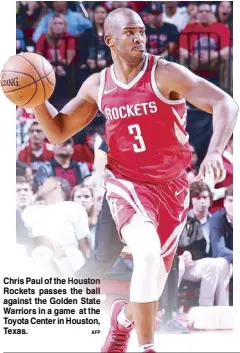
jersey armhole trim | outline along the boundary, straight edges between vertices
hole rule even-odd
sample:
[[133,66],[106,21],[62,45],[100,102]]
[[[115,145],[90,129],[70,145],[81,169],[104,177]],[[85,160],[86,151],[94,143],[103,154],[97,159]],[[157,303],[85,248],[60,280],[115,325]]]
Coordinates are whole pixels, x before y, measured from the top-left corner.
[[99,110],[102,112],[102,97],[105,84],[106,70],[108,69],[106,68],[100,72],[100,84],[98,94],[98,102],[97,102]]
[[158,61],[161,57],[157,56],[156,56],[154,60],[153,66],[151,72],[151,82],[152,88],[155,94],[159,99],[165,103],[173,105],[185,103],[187,101],[183,98],[178,100],[170,100],[164,97],[159,90],[156,83],[155,77],[155,73]]

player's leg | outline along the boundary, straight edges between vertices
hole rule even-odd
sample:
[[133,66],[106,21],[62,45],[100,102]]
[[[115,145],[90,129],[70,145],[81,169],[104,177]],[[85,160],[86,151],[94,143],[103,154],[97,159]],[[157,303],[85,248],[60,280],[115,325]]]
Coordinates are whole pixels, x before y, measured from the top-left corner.
[[161,251],[159,237],[153,224],[149,222],[145,222],[135,215],[130,223],[123,227],[121,232],[124,240],[130,249],[133,257],[134,269],[131,282],[130,293],[130,301],[124,309],[125,314],[128,320],[133,320],[136,329],[138,340],[140,346],[149,347],[153,349],[154,339],[154,328],[158,304],[158,300],[162,292],[167,276],[167,275],[163,261],[160,256]]
[[96,229],[95,242],[95,247],[93,255],[86,263],[77,273],[77,277],[86,278],[90,277],[93,278],[100,278],[107,272],[111,269],[119,255],[124,245],[121,241],[114,221],[110,212],[109,206],[105,195],[103,200],[103,204],[101,212],[98,221]]

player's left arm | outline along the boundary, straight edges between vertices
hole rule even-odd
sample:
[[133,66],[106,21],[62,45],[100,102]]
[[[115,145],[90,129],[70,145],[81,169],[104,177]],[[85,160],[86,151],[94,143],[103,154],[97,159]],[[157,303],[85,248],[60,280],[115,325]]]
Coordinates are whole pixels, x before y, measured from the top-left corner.
[[232,97],[216,86],[194,74],[186,68],[178,64],[172,63],[167,63],[165,66],[167,73],[166,85],[169,85],[169,92],[172,91],[176,92],[182,97],[198,108],[209,113],[213,114],[213,134],[209,146],[207,154],[200,168],[199,174],[197,179],[204,178],[211,168],[213,168],[216,181],[220,177],[223,171],[222,154],[232,134],[236,124],[239,107]]

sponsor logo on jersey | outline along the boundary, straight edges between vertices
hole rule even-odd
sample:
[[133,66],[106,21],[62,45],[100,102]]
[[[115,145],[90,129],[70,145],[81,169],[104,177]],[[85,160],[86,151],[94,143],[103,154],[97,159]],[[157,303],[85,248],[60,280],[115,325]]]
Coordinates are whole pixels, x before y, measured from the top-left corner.
[[105,116],[107,120],[113,120],[124,119],[130,117],[140,116],[157,113],[158,109],[156,104],[157,103],[153,101],[151,102],[142,103],[134,104],[132,105],[128,104],[124,106],[111,108],[105,108],[104,110]]

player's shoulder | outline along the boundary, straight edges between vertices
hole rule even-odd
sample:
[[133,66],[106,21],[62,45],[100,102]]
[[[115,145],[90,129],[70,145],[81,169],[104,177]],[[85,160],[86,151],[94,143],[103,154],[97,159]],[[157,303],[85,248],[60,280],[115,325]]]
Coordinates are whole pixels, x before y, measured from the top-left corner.
[[161,78],[165,78],[169,80],[170,76],[178,75],[179,74],[183,74],[188,72],[188,69],[186,68],[182,65],[172,62],[169,61],[161,57],[159,57],[156,70],[157,70],[157,73],[161,75]]

